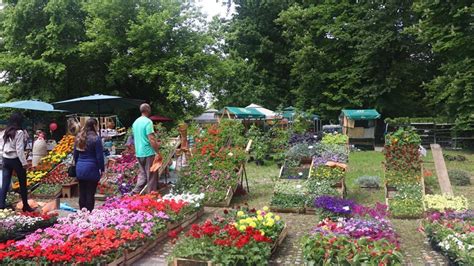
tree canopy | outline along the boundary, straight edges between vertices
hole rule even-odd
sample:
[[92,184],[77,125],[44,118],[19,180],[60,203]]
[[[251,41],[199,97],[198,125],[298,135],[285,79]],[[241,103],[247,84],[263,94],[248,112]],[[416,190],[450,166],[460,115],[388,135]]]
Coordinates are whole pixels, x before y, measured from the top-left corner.
[[56,0],[9,0],[0,14],[1,28],[0,66],[3,71],[0,100],[35,98],[52,101],[95,93],[104,93],[148,100],[160,113],[178,118],[201,110],[199,95],[209,92],[214,96],[213,106],[219,108],[227,105],[242,106],[255,102],[271,109],[292,105],[301,109],[314,111],[326,119],[336,118],[342,108],[376,108],[386,117],[409,116],[446,116],[465,126],[474,120],[473,53],[474,4],[470,1],[440,1],[418,0],[398,1],[264,0],[247,0],[221,1],[235,6],[235,13],[228,19],[216,19],[208,23],[193,1],[163,0],[76,1]]

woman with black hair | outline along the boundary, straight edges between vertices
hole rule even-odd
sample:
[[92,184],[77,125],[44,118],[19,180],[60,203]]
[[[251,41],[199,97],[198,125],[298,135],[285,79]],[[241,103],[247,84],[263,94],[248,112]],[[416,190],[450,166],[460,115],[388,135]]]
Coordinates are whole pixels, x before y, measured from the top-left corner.
[[79,188],[80,192],[79,199],[79,205],[81,209],[85,208],[90,211],[94,210],[95,199],[95,195],[99,179],[104,171],[104,158],[102,141],[97,132],[97,119],[89,118],[81,132],[76,137],[74,152],[74,160],[76,164],[76,177],[79,182]]
[[28,164],[25,155],[26,134],[22,127],[23,117],[20,113],[13,113],[10,117],[7,128],[0,135],[0,147],[2,152],[3,166],[2,175],[3,173],[2,184],[0,191],[0,209],[4,209],[6,206],[6,196],[9,189],[13,172],[14,170],[16,172],[20,186],[20,193],[23,204],[23,212],[30,212],[35,211],[28,205],[27,192],[27,183],[26,168]]

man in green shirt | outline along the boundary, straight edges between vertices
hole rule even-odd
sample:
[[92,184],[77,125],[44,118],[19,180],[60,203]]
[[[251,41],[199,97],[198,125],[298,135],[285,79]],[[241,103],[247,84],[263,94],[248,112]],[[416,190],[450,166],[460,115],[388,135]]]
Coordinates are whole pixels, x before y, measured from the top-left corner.
[[141,117],[137,118],[133,124],[132,127],[134,141],[135,151],[139,164],[139,173],[137,183],[132,193],[136,194],[141,192],[146,184],[148,193],[157,189],[157,179],[156,174],[151,172],[150,169],[154,161],[155,155],[159,153],[159,143],[154,134],[153,124],[149,117],[151,113],[151,107],[147,104],[142,104],[140,107]]

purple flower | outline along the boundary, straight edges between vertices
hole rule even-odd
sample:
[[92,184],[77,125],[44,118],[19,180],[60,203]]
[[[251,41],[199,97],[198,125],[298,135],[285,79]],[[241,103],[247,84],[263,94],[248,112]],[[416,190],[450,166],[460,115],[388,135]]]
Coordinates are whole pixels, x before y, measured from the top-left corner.
[[319,208],[332,212],[336,214],[342,214],[347,215],[351,214],[355,205],[356,205],[354,201],[339,198],[330,196],[321,196],[316,198],[314,202],[314,207]]

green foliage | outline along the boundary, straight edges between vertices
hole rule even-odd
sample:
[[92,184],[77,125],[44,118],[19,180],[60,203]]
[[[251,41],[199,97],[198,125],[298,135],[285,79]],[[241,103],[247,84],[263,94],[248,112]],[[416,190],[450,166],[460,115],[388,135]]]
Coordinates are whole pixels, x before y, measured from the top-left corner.
[[321,142],[321,143],[329,145],[344,145],[348,143],[348,139],[349,139],[347,135],[336,133],[332,134],[325,134],[322,139]]
[[452,185],[459,186],[469,186],[471,183],[471,176],[469,172],[463,170],[455,169],[451,169],[453,170],[448,170],[448,175]]
[[381,181],[379,176],[359,176],[355,181],[360,187],[377,188],[379,188],[381,185]]
[[257,160],[263,160],[268,153],[269,151],[270,145],[269,140],[267,136],[260,128],[255,125],[252,125],[246,134],[246,138],[249,140],[253,140],[252,142],[251,151],[251,155]]

